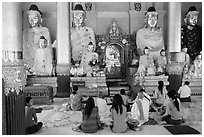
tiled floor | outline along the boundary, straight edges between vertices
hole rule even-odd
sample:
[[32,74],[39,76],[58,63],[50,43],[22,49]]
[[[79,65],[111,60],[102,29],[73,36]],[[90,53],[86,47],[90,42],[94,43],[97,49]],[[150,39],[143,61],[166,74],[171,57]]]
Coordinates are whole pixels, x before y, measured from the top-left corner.
[[[72,131],[72,127],[76,126],[77,125],[81,122],[81,117],[82,117],[80,112],[76,112],[70,111],[68,112],[61,109],[65,108],[62,105],[68,102],[68,98],[54,98],[54,103],[50,105],[55,107],[51,110],[43,110],[42,113],[37,114],[39,121],[45,122],[44,123],[44,127],[38,132],[34,134],[39,135],[70,135],[74,134],[79,135],[83,135],[86,133]],[[190,103],[182,103],[181,105],[182,109],[182,113],[185,119],[186,119],[186,123],[197,130],[202,133],[202,97],[200,96],[193,96],[192,98],[192,102]],[[143,126],[142,127],[142,131],[135,131],[129,130],[121,135],[170,135],[171,133],[166,130],[162,125],[145,125]],[[96,135],[104,135],[102,134],[108,135],[112,135],[116,134],[112,132],[109,127],[106,127],[102,130],[101,130],[96,133],[93,134]]]

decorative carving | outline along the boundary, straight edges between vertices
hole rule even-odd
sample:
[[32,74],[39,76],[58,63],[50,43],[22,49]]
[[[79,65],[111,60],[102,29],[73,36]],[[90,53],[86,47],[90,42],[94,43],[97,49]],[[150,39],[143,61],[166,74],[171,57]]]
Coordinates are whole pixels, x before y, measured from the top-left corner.
[[4,92],[4,93],[7,97],[9,94],[15,94],[19,95],[20,91],[21,93],[24,86],[19,86],[21,87],[5,87]]
[[57,71],[57,75],[70,75],[70,65],[66,64],[57,64],[56,71]]
[[174,74],[178,75],[181,75],[183,72],[184,63],[182,62],[171,62],[168,67],[167,70],[168,74],[171,75],[169,74],[176,75]]
[[92,9],[92,3],[90,2],[85,2],[85,5],[86,11],[91,11]]
[[14,66],[8,65],[10,66],[3,66],[2,70],[2,74],[5,82],[5,87],[20,87],[26,84],[26,75],[25,68],[22,64],[21,66],[19,65],[12,65]]
[[136,2],[135,4],[134,2],[134,7],[136,11],[141,11],[141,2]]

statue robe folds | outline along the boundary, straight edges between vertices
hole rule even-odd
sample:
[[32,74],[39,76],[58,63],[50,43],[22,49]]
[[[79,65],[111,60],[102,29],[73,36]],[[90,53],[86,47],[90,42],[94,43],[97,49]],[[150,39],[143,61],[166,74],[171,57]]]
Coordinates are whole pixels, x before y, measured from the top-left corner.
[[81,29],[72,29],[71,35],[71,39],[72,53],[72,57],[74,61],[80,61],[84,52],[87,50],[87,45],[90,43],[88,42],[92,42],[94,46],[94,50],[96,46],[95,43],[95,37],[94,32],[92,28],[88,27],[86,27],[86,26]]
[[150,52],[150,55],[154,57],[155,58],[160,55],[160,50],[165,48],[164,47],[163,33],[161,27],[160,29],[156,31],[152,31],[148,29],[144,28],[143,28],[139,30],[138,30],[136,38],[137,49],[138,48],[142,54],[143,52],[145,47],[148,47]]
[[35,58],[34,69],[36,74],[39,75],[49,75],[49,77],[52,73],[52,48],[38,48],[36,51]]
[[41,36],[44,36],[47,41],[48,45],[52,45],[50,44],[51,42],[50,33],[48,28],[44,27],[41,27],[37,28],[29,28],[23,31],[23,58],[25,62],[28,66],[28,68],[34,69],[33,66],[34,66],[35,58],[36,51],[39,46],[39,40]]

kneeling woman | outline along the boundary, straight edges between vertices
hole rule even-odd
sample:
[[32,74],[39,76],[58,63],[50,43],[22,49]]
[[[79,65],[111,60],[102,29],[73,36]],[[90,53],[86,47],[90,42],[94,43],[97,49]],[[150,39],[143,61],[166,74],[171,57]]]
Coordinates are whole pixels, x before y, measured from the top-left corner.
[[82,111],[83,117],[82,116],[82,121],[81,125],[78,128],[81,130],[86,133],[94,133],[98,131],[100,128],[101,130],[101,124],[99,114],[99,110],[97,106],[95,106],[94,99],[91,97],[90,96],[87,100],[84,110]]
[[170,90],[167,94],[169,97],[169,102],[166,106],[166,111],[164,115],[162,116],[162,120],[167,122],[167,124],[169,124],[178,125],[182,123],[182,118],[180,108],[180,101],[178,97],[176,95],[176,91],[174,90]]

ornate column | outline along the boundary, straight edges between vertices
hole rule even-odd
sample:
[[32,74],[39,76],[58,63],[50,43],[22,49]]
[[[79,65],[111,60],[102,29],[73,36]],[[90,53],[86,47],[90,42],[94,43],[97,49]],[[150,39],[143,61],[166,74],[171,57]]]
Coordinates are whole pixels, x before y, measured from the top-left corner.
[[57,74],[60,75],[69,75],[70,65],[71,56],[70,43],[70,7],[70,3],[68,2],[57,2]]
[[70,83],[69,73],[71,65],[71,45],[70,41],[71,37],[70,26],[70,2],[57,2],[57,81],[58,85],[57,94],[56,96],[60,97],[64,97],[69,96],[69,91],[70,87],[69,81]]
[[22,12],[21,3],[19,2],[3,2],[2,5],[2,60],[2,73],[3,83],[4,87],[2,92],[4,92],[3,96],[3,100],[7,102],[5,105],[4,110],[6,116],[7,116],[5,120],[7,126],[6,129],[6,134],[10,135],[25,134],[25,126],[23,121],[25,120],[24,99],[24,94],[22,94],[22,90],[23,88],[26,84],[26,76],[25,69],[23,64],[22,55],[22,49],[23,51],[22,44]]
[[168,72],[169,74],[169,87],[167,87],[169,91],[170,90],[173,89],[177,91],[178,89],[181,85],[182,80],[183,64],[184,59],[185,59],[182,53],[181,52],[181,3],[179,2],[169,2],[168,7],[168,12],[167,16],[168,20],[168,25],[167,44],[167,48],[169,55],[168,54],[169,62]]
[[13,3],[7,2],[9,3],[6,2],[2,4],[2,32],[2,64],[3,68],[2,69],[2,73],[5,83],[5,89],[6,93],[5,94],[10,91],[20,91],[22,88],[26,83],[26,76],[22,58],[22,14],[21,3],[17,2],[11,2]]

